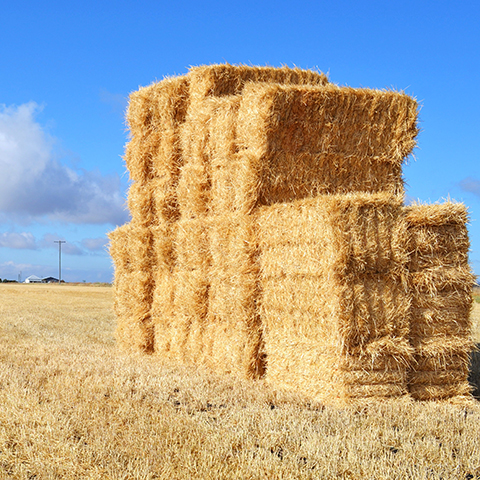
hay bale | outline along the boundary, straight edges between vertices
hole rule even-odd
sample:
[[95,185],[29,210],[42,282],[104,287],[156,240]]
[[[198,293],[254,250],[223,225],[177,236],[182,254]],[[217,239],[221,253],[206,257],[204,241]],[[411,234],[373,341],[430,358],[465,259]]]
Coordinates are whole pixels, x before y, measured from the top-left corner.
[[352,192],[374,193],[383,191],[399,195],[403,195],[403,183],[401,175],[401,164],[415,146],[417,107],[416,102],[408,96],[394,92],[347,88],[330,85],[322,87],[250,84],[245,88],[238,116],[237,136],[241,160],[245,167],[241,173],[244,192],[244,204],[237,207],[242,211],[249,211],[257,205],[265,205],[325,194],[340,194]]
[[204,333],[208,309],[209,285],[203,272],[199,270],[182,270],[176,268],[173,273],[173,282],[174,286],[173,297],[173,312],[169,326],[170,346],[167,357],[180,363],[200,365],[205,364],[204,357],[205,348]]
[[111,244],[110,251],[116,267],[114,286],[114,309],[118,318],[116,335],[118,342],[124,350],[136,352],[150,353],[153,351],[154,337],[153,325],[150,313],[153,292],[152,269],[154,262],[152,245],[153,239],[150,229],[125,224],[109,234]]
[[327,77],[323,74],[315,71],[284,67],[280,68],[264,67],[256,67],[240,65],[219,64],[221,65],[213,65],[193,67],[189,70],[191,104],[193,108],[197,108],[197,104],[202,102],[209,97],[220,97],[230,95],[240,95],[248,82],[305,85],[326,85],[328,81]]
[[[189,72],[189,93],[190,101],[185,122],[182,126],[180,136],[183,153],[185,159],[180,176],[179,187],[180,208],[183,216],[192,217],[205,214],[210,208],[209,203],[211,183],[211,159],[208,150],[209,137],[215,141],[215,134],[210,134],[210,123],[215,111],[218,97],[239,97],[249,82],[269,82],[281,84],[324,85],[328,83],[326,76],[317,72],[300,70],[301,69],[238,66],[226,65],[212,65],[192,68]],[[227,165],[232,158],[226,157]]]
[[142,88],[131,94],[127,115],[127,122],[130,130],[131,140],[126,146],[125,159],[127,167],[131,177],[134,181],[145,183],[154,178],[171,178],[174,184],[178,175],[178,170],[182,163],[182,158],[178,136],[178,130],[185,118],[188,102],[188,95],[189,81],[187,77],[182,76],[167,79]]
[[132,222],[146,227],[152,225],[175,222],[179,217],[177,195],[177,191],[170,179],[160,178],[156,178],[146,182],[132,182],[128,194],[128,207],[132,217]]
[[255,218],[251,216],[237,215],[214,215],[210,219],[210,241],[211,263],[209,273],[210,284],[209,297],[209,310],[206,335],[209,345],[209,362],[216,370],[230,373],[234,372],[243,377],[258,378],[264,374],[264,367],[261,319],[258,307],[260,296],[259,288]]
[[468,396],[471,389],[468,384],[469,357],[474,346],[471,334],[470,314],[472,303],[471,293],[474,279],[468,263],[468,234],[466,226],[468,215],[464,205],[447,202],[441,205],[414,205],[405,208],[406,232],[406,248],[409,253],[409,280],[412,298],[410,317],[411,331],[410,340],[414,350],[414,362],[409,373],[409,389],[412,397],[418,400],[430,400],[451,399],[455,397]]
[[345,403],[362,396],[379,397],[407,395],[407,367],[411,354],[408,338],[408,296],[401,279],[405,268],[405,257],[397,254],[393,241],[401,209],[401,201],[388,194],[351,194],[330,196],[262,207],[258,213],[259,256],[262,298],[261,312],[265,330],[265,350],[267,358],[267,380],[275,386],[301,391],[319,400],[331,403]]

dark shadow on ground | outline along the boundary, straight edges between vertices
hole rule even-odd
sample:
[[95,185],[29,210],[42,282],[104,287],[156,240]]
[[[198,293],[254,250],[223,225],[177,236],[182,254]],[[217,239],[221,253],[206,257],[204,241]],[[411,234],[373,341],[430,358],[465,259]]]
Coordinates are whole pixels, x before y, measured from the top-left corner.
[[474,397],[478,400],[480,400],[480,343],[478,343],[475,350],[471,354],[471,364],[469,377],[469,381],[473,388],[473,392],[472,393]]

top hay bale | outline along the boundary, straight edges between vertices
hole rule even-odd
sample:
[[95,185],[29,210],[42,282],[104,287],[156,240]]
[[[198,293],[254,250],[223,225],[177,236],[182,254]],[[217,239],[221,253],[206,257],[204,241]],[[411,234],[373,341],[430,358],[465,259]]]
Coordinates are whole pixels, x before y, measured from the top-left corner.
[[188,76],[190,80],[190,96],[193,108],[197,107],[197,102],[201,102],[209,97],[218,97],[241,94],[247,82],[303,85],[313,85],[322,86],[328,83],[327,77],[323,74],[312,71],[286,67],[278,68],[266,67],[236,66],[225,64],[195,67],[190,69]]
[[327,83],[324,77],[306,71],[303,78],[295,71],[287,76],[289,70],[261,69],[257,80],[253,78],[253,72],[240,70],[235,78],[233,66],[225,71],[218,67],[201,67],[190,72],[190,102],[186,120],[181,130],[182,149],[189,163],[183,165],[179,187],[180,209],[183,216],[190,217],[212,213],[221,215],[229,212],[250,213],[259,206],[314,197],[321,194],[386,193],[403,196],[402,163],[415,146],[417,110],[417,102],[408,96],[397,92],[339,87]]
[[248,185],[247,190],[256,189],[257,204],[262,205],[291,201],[325,194],[372,193],[384,192],[403,196],[403,183],[401,173],[402,162],[412,151],[418,131],[416,126],[417,104],[410,96],[395,92],[348,88],[331,85],[322,87],[249,84],[245,90],[239,111],[238,138],[240,162],[251,171],[251,178],[244,181]]

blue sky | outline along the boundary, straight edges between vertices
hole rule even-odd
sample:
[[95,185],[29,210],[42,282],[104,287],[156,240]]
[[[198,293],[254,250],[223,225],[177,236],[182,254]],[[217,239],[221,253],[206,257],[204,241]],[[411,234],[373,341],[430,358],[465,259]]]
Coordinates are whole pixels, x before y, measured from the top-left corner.
[[285,65],[317,69],[328,74],[331,82],[356,87],[389,88],[406,91],[421,103],[419,137],[415,157],[404,169],[408,198],[434,202],[448,197],[465,203],[470,209],[471,264],[480,276],[480,89],[480,6],[479,2],[371,1],[244,1],[240,2],[190,1],[31,1],[1,2],[0,27],[0,278],[58,275],[58,240],[67,240],[62,249],[62,277],[67,281],[111,281],[113,270],[106,248],[106,233],[129,219],[124,203],[129,180],[122,158],[127,133],[123,117],[129,93],[166,76],[186,73],[188,66],[223,62],[278,66]]

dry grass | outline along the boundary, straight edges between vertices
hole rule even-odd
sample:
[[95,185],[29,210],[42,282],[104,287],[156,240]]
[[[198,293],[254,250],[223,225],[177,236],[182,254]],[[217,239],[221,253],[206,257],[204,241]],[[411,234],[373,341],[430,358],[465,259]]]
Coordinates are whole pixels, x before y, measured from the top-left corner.
[[[112,290],[108,287],[41,285],[0,285],[1,350],[0,361],[0,479],[233,479],[322,478],[469,479],[480,478],[480,406],[463,407],[434,403],[404,404],[396,402],[360,412],[321,407],[300,398],[272,391],[261,382],[249,382],[177,366],[159,364],[159,359],[146,356],[130,358],[117,353],[113,335],[115,324],[112,309]],[[475,341],[480,342],[480,305],[474,304]]]

